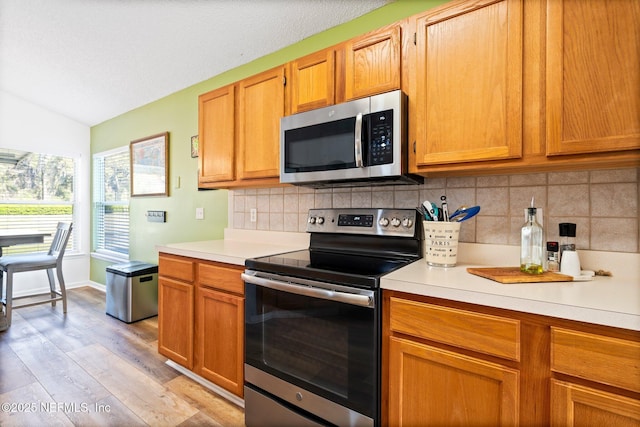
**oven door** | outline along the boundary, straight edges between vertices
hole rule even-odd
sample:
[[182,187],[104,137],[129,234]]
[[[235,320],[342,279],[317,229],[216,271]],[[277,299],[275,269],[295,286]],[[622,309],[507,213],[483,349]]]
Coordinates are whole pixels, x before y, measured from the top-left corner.
[[[292,278],[263,277],[255,271],[247,270],[243,276],[246,294],[245,311],[245,382],[275,397],[286,405],[300,409],[336,425],[374,425],[378,415],[379,385],[379,311],[376,307],[379,296],[374,291],[295,279],[299,284],[291,284]],[[250,420],[252,408],[246,407],[246,418]]]

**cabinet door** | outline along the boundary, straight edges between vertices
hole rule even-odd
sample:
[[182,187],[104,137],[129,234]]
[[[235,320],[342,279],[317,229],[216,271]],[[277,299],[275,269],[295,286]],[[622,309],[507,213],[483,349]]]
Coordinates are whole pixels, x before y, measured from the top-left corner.
[[273,178],[279,176],[279,140],[280,120],[284,114],[284,65],[262,73],[239,82],[239,142],[238,179]]
[[235,180],[235,85],[230,85],[199,96],[199,171],[198,176],[199,184],[203,184]]
[[519,375],[518,371],[495,364],[400,338],[391,337],[389,351],[389,425],[408,426],[426,425],[445,426],[477,425],[496,426],[514,426],[518,424],[519,398]]
[[573,426],[587,427],[591,426],[596,427],[605,426],[628,427],[640,425],[640,401],[578,385],[559,381],[551,379],[551,427],[566,427]]
[[399,24],[348,41],[345,45],[345,95],[347,100],[354,99],[385,92],[400,89],[401,79],[401,30]]
[[194,287],[190,284],[159,276],[158,283],[158,349],[159,353],[189,369],[193,369],[193,339],[194,317]]
[[294,114],[300,112],[335,104],[335,52],[332,48],[303,57],[294,61],[290,65],[291,72],[288,86],[291,94],[291,113]]
[[416,159],[417,166],[514,158],[522,157],[523,8],[521,0],[483,0],[470,3],[469,10],[449,9],[419,18],[417,22],[417,44]]
[[243,396],[244,333],[244,298],[202,287],[198,287],[197,304],[197,354],[198,366],[196,372],[205,378],[239,396]]
[[555,0],[548,3],[547,18],[547,81],[546,102],[547,154],[551,155],[640,149],[640,25],[640,2],[623,0],[590,2]]

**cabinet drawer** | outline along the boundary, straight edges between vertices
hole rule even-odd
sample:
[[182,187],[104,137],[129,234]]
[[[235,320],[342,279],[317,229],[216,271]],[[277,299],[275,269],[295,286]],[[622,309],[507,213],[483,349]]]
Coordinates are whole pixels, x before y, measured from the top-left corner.
[[244,268],[239,266],[239,267],[226,266],[200,263],[199,266],[199,284],[201,285],[241,295],[244,295],[244,283],[241,278],[240,275]]
[[626,340],[559,328],[551,327],[551,367],[553,371],[591,380],[634,391],[640,393],[640,343]]
[[161,254],[159,257],[159,275],[169,277],[191,283],[194,281],[195,275],[194,262],[188,258]]
[[393,297],[390,300],[390,327],[392,331],[398,332],[475,351],[516,361],[520,361],[520,322],[516,320],[490,315],[406,300]]

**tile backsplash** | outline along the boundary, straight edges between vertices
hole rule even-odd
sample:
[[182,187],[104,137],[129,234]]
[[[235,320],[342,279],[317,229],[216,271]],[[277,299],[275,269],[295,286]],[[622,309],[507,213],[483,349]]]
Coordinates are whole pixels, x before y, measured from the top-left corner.
[[[423,185],[378,187],[338,188],[317,190],[299,187],[288,187],[236,190],[230,191],[231,228],[260,230],[305,232],[307,213],[310,208],[386,207],[403,208],[414,208],[424,200],[439,201],[441,195],[446,195],[451,210],[463,205],[481,205],[481,211],[475,218],[462,223],[460,240],[469,243],[502,244],[519,246],[520,242],[520,228],[524,222],[524,209],[530,205],[531,198],[535,196],[535,205],[543,210],[543,226],[546,240],[559,240],[558,223],[572,222],[577,224],[576,245],[578,249],[635,253],[640,251],[640,217],[638,203],[640,196],[640,168],[623,169],[448,178],[427,178]],[[251,209],[257,209],[256,221],[251,223]]]

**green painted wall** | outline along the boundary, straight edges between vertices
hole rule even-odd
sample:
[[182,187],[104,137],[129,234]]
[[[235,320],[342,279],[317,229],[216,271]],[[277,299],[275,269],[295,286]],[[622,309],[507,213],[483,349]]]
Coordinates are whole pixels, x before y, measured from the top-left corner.
[[[197,159],[190,157],[190,137],[198,134],[197,103],[198,95],[263,71],[316,51],[439,5],[448,0],[398,0],[361,17],[308,38],[300,42],[226,72],[147,105],[114,118],[91,128],[91,154],[127,145],[133,140],[166,131],[170,132],[170,197],[148,197],[132,198],[130,205],[131,227],[130,258],[155,263],[157,259],[156,244],[216,239],[223,238],[223,230],[227,225],[227,190],[197,191]],[[105,284],[105,268],[112,263],[91,258],[90,278],[93,282]],[[167,223],[146,222],[146,210],[167,210]],[[205,220],[195,220],[196,207],[204,207]],[[181,188],[174,188],[179,178]]]

